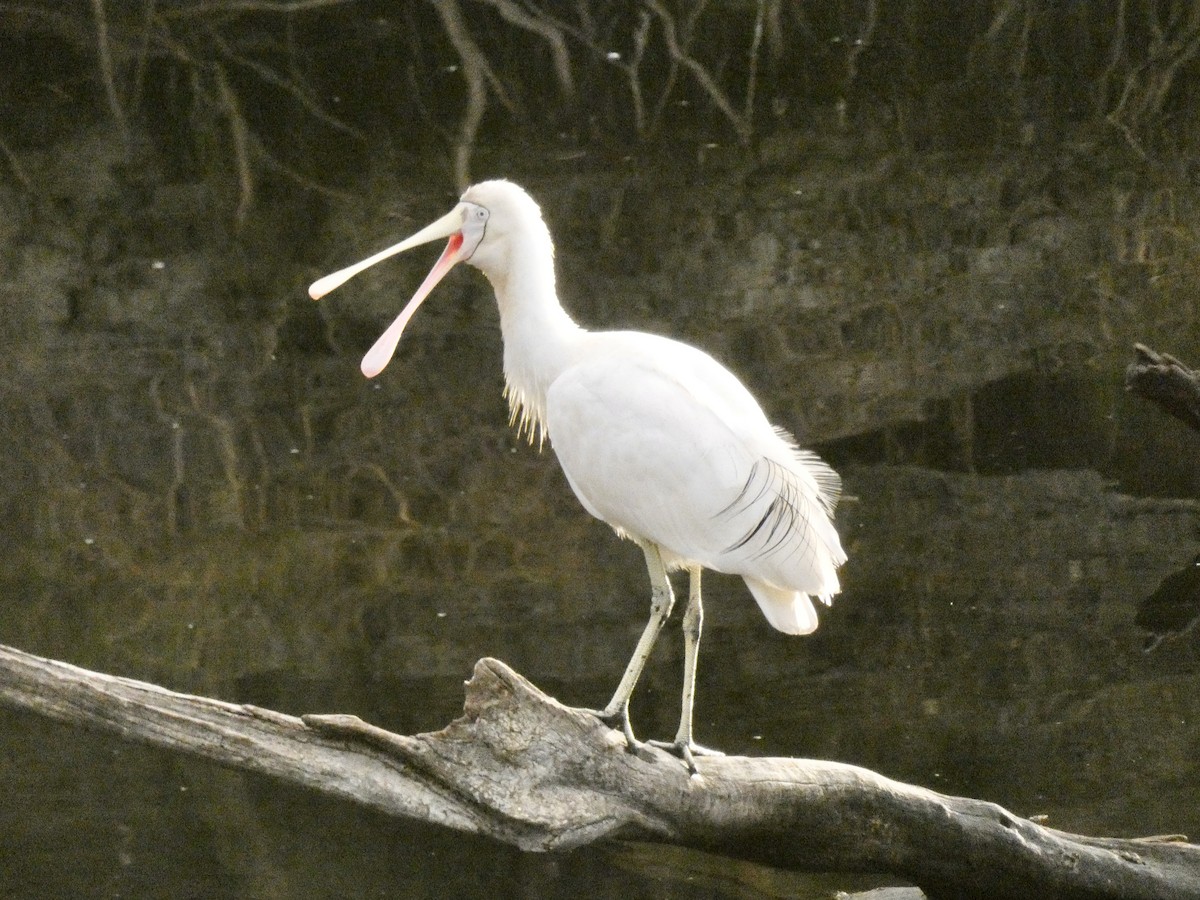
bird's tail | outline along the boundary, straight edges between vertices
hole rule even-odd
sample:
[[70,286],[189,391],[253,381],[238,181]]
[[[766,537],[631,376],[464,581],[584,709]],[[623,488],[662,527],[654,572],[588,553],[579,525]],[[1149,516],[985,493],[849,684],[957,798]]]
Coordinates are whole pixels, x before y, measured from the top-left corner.
[[818,627],[818,621],[816,611],[809,595],[804,593],[780,588],[762,581],[745,577],[745,582],[771,626],[784,633],[798,635],[811,633]]

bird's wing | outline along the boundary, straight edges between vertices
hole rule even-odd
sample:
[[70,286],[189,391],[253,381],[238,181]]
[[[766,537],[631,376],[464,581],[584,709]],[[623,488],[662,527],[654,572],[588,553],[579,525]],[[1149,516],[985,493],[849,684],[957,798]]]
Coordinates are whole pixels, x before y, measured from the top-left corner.
[[[776,458],[801,482],[806,493],[814,494],[828,513],[832,514],[841,495],[841,480],[837,473],[812,452],[799,448],[795,439],[789,431],[771,424],[754,397],[734,374],[706,353],[694,347],[657,336],[626,332],[616,334],[618,338],[627,335],[644,345],[648,352],[659,351],[662,345],[671,346],[671,373],[694,397],[722,419],[738,434],[756,434],[763,438],[765,457]],[[765,428],[770,428],[778,440],[766,439]]]
[[837,588],[832,572],[844,557],[827,514],[822,485],[831,486],[836,476],[821,463],[815,477],[771,425],[752,396],[733,375],[701,351],[664,339],[609,334],[606,341],[564,372],[551,386],[546,399],[549,437],[573,490],[589,512],[632,537],[654,542],[675,562],[697,563],[720,571],[750,576],[786,589],[822,594]]

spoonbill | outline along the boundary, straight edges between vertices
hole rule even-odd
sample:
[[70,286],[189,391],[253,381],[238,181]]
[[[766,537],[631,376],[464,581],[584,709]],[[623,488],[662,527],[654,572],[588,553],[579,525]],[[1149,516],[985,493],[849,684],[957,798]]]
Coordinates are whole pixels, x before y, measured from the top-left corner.
[[637,747],[629,717],[629,699],[675,601],[668,572],[685,568],[690,576],[687,608],[682,621],[685,651],[681,715],[674,741],[650,743],[675,751],[695,774],[695,755],[716,753],[693,742],[692,718],[696,665],[702,627],[701,572],[705,568],[742,577],[771,627],[789,634],[809,634],[819,625],[812,597],[828,604],[839,589],[837,570],[846,558],[831,518],[842,487],[839,476],[813,453],[799,449],[790,434],[772,425],[752,395],[730,371],[700,349],[668,338],[635,331],[590,332],[576,324],[557,300],[552,240],[536,202],[519,186],[501,179],[472,185],[453,210],[398,244],[311,284],[310,297],[318,299],[365,269],[397,253],[440,239],[449,239],[446,248],[412,298],[361,361],[363,375],[374,378],[387,366],[411,317],[440,280],[460,261],[480,269],[493,287],[499,307],[507,397],[513,425],[532,442],[548,438],[575,495],[586,510],[643,549],[651,587],[650,617],[611,700],[597,715],[608,724],[621,729],[629,749]]

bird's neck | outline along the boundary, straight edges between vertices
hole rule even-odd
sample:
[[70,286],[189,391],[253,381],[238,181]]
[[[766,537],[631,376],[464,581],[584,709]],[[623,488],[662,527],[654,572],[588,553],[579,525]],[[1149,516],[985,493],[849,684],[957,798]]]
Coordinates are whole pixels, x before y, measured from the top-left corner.
[[510,407],[510,421],[532,442],[541,443],[545,437],[546,394],[551,384],[572,361],[580,339],[586,332],[578,326],[561,306],[556,293],[552,247],[547,239],[544,247],[527,248],[520,261],[508,266],[503,274],[487,273],[497,297],[504,348],[505,393]]

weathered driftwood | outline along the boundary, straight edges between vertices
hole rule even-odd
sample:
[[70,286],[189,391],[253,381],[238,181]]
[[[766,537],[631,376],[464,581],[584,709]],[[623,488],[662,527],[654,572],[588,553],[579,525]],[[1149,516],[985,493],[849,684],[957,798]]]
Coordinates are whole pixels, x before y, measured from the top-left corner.
[[613,837],[668,843],[795,870],[891,873],[920,885],[933,897],[1155,898],[1200,898],[1200,847],[1169,838],[1135,840],[1076,836],[1046,828],[983,801],[945,796],[849,765],[801,759],[716,757],[698,758],[699,775],[691,778],[681,760],[653,748],[627,753],[622,736],[585,711],[564,707],[497,660],[481,659],[467,687],[464,716],[437,733],[406,736],[388,733],[351,716],[315,715],[299,718],[248,706],[175,693],[151,684],[105,675],[0,646],[0,702],[74,724],[103,728],[127,738],[269,775],[397,815],[491,836],[528,850],[551,851]]
[[1157,352],[1139,343],[1134,346],[1135,360],[1126,369],[1125,381],[1127,389],[1157,404],[1167,412],[1184,422],[1193,429],[1200,430],[1200,374],[1168,354]]

